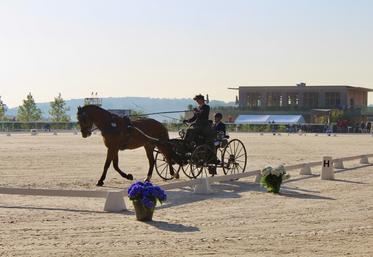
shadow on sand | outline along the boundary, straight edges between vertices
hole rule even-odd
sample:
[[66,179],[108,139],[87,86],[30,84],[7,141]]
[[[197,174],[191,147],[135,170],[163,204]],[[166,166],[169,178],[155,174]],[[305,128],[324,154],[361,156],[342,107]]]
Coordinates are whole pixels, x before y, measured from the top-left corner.
[[0,208],[9,209],[14,209],[33,210],[52,211],[75,212],[73,213],[87,213],[106,214],[119,214],[132,215],[135,213],[132,211],[125,210],[127,211],[109,213],[104,211],[87,210],[81,209],[64,208],[54,207],[45,207],[25,206],[10,206],[0,205]]
[[199,194],[193,193],[193,189],[189,188],[182,188],[177,191],[167,191],[168,197],[168,201],[158,208],[161,209],[166,208],[183,205],[206,200],[207,199],[218,199],[241,198],[240,193],[250,191],[264,192],[266,191],[257,184],[248,182],[232,181],[227,182],[222,182],[214,184],[210,186],[213,192],[212,194]]
[[296,188],[298,189],[294,189],[286,187],[281,187],[281,190],[279,194],[280,196],[296,198],[304,199],[323,200],[337,200],[334,198],[328,197],[319,195],[302,193],[297,191],[303,191],[303,190]]
[[146,222],[147,224],[155,227],[158,229],[166,231],[179,232],[197,232],[201,230],[197,227],[191,226],[186,226],[182,224],[177,224],[171,223],[164,221],[153,221],[155,220]]

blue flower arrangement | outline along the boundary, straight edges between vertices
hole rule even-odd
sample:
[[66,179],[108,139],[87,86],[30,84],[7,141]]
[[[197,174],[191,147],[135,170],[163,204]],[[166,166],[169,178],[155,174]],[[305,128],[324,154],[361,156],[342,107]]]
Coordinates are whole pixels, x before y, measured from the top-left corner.
[[164,190],[158,186],[154,186],[152,183],[148,182],[142,182],[138,181],[130,186],[128,190],[128,195],[129,199],[133,201],[137,201],[143,204],[146,208],[150,209],[154,209],[158,200],[161,203],[167,200],[167,196]]

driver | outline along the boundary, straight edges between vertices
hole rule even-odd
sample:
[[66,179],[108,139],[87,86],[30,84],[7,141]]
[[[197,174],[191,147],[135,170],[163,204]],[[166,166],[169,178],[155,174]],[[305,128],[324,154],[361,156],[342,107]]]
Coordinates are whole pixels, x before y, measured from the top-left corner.
[[182,121],[185,123],[191,123],[191,128],[188,129],[185,138],[187,142],[191,142],[195,140],[195,139],[198,134],[202,134],[208,143],[212,143],[213,145],[214,136],[209,121],[209,117],[210,107],[205,102],[204,96],[200,94],[195,96],[193,99],[197,102],[198,106],[198,108],[194,108],[193,112],[194,114],[192,118]]

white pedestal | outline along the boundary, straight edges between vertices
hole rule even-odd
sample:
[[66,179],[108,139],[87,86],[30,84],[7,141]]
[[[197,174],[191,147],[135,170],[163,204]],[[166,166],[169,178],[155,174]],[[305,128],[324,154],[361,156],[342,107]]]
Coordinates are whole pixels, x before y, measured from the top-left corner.
[[262,177],[260,173],[257,175],[256,175],[255,179],[255,183],[260,183],[261,177]]
[[304,167],[302,167],[299,173],[299,175],[312,175],[311,169],[308,165],[304,165]]
[[207,177],[205,178],[198,179],[201,180],[196,185],[194,188],[194,193],[199,194],[210,194],[214,192],[212,191]]
[[126,210],[127,210],[123,197],[123,193],[121,192],[108,192],[104,208],[104,211],[111,212],[120,212]]
[[322,168],[320,178],[323,180],[333,180],[334,178],[334,170],[332,157],[328,156],[324,156],[322,162]]
[[344,165],[342,160],[334,160],[333,163],[334,168],[339,169],[344,169]]
[[360,164],[369,164],[369,161],[367,156],[362,156],[360,160]]

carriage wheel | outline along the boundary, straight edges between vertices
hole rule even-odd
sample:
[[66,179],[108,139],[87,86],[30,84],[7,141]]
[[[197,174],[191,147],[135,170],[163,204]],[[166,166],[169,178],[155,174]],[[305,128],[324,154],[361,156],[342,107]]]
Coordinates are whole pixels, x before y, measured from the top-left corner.
[[244,145],[241,141],[237,139],[232,139],[224,149],[223,151],[222,158],[222,163],[223,171],[225,175],[230,174],[240,173],[245,171],[246,166],[247,162],[247,155],[246,150]]
[[199,168],[195,165],[191,163],[189,163],[187,164],[181,167],[181,168],[184,174],[189,178],[194,179],[192,178],[197,178],[201,173],[202,172],[202,168]]
[[[163,153],[156,149],[155,150],[155,169],[158,174],[162,179],[166,180],[170,180],[174,178],[170,173],[170,171],[169,166]],[[180,165],[176,163],[172,165],[173,168],[175,173],[178,173],[180,169]]]
[[214,157],[215,154],[213,150],[207,145],[199,145],[193,152],[191,156],[191,162],[190,164],[192,168],[197,169],[199,170],[197,177],[204,172],[206,176],[210,173],[208,171],[209,165],[211,165],[212,164],[215,158]]

